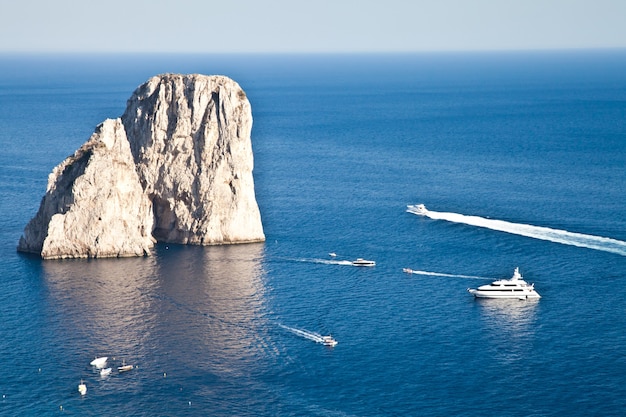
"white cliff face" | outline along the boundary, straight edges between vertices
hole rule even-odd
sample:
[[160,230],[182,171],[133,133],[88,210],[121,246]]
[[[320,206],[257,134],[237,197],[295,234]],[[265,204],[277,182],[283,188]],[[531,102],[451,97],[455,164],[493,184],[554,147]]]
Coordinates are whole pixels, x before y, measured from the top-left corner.
[[44,258],[133,256],[148,254],[155,241],[206,245],[232,243],[258,242],[265,240],[252,177],[253,159],[250,136],[252,121],[250,106],[245,94],[236,82],[221,76],[185,75],[168,74],[152,78],[134,92],[121,119],[105,121],[82,147],[53,170],[49,177],[48,188],[37,214],[26,227],[17,250],[38,253]]
[[62,258],[136,256],[147,254],[154,244],[151,234],[153,222],[152,207],[140,184],[121,119],[104,121],[84,145],[54,169],[49,177],[47,190],[37,214],[26,227],[17,250],[40,253],[46,259]]
[[139,175],[147,193],[153,201],[155,216],[154,236],[161,241],[207,245],[214,244],[263,241],[264,237],[259,210],[255,199],[253,177],[253,156],[250,136],[252,124],[251,108],[245,94],[238,84],[227,77],[213,76],[169,74],[152,78],[133,94],[122,117],[136,162]]

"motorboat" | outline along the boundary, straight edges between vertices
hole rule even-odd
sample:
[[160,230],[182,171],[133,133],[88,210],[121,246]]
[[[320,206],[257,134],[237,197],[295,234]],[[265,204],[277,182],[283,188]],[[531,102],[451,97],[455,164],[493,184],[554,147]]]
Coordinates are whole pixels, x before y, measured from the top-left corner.
[[321,342],[323,345],[333,347],[339,343],[330,335],[327,336],[322,336],[322,340]]
[[420,204],[416,205],[407,205],[407,212],[409,212],[413,214],[425,216],[428,212],[424,204]]
[[87,388],[83,381],[81,379],[81,383],[78,386],[78,391],[82,396],[86,395],[87,389]]
[[370,260],[366,260],[362,258],[358,258],[354,261],[352,261],[352,265],[354,266],[361,267],[371,267],[376,265],[375,261]]
[[476,289],[469,288],[466,290],[477,298],[488,298],[511,299],[537,299],[541,298],[534,288],[534,284],[528,284],[523,278],[518,269],[517,266],[511,279],[502,279],[494,281],[490,284],[480,286]]
[[118,372],[121,373],[123,372],[127,372],[133,369],[134,368],[133,365],[126,365],[125,361],[123,361],[122,365],[117,368]]
[[91,360],[90,365],[94,366],[99,369],[101,369],[105,366],[108,359],[108,357],[96,357],[92,362]]
[[328,254],[330,255],[328,256],[332,257],[336,257],[338,255],[336,253],[332,252]]
[[111,374],[112,370],[112,368],[108,367],[110,368],[105,368],[101,369],[100,373],[100,377],[101,376],[103,377],[108,375]]
[[403,268],[403,272],[408,274],[412,274],[414,271],[412,269],[408,268]]

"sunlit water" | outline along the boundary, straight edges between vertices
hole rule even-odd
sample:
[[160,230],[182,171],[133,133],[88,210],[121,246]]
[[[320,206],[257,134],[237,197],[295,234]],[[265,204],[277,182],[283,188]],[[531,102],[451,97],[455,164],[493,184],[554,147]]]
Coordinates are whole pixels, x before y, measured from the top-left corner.
[[[622,242],[626,241],[626,54],[622,51],[539,54],[445,54],[394,56],[283,56],[3,57],[0,61],[0,266],[1,415],[265,416],[484,416],[621,415],[626,407],[626,258]],[[206,247],[159,244],[150,258],[46,261],[14,251],[23,228],[36,211],[51,169],[88,139],[98,122],[121,115],[133,89],[152,75],[164,72],[226,74],[240,82],[252,104],[256,192],[267,238],[264,244]],[[517,266],[543,297],[539,300],[474,300],[465,289],[510,276]],[[104,377],[88,363],[98,356],[108,356],[111,375]],[[406,205],[423,203],[436,215],[427,217],[406,213]],[[377,261],[374,268],[355,268],[350,261],[360,257]],[[319,337],[331,334],[339,342],[333,349],[319,344]],[[133,371],[117,373],[121,364],[134,364]],[[82,379],[88,388],[84,397],[77,390]]]

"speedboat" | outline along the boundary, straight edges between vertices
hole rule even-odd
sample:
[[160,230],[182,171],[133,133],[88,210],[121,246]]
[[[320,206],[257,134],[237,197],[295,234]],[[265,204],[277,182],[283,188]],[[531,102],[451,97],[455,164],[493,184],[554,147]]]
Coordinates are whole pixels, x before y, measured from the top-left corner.
[[332,257],[336,257],[338,255],[336,253],[332,252],[328,254],[330,255],[328,256]]
[[101,369],[100,374],[103,377],[108,375],[112,372],[112,368],[108,367],[110,368],[107,368]]
[[403,268],[403,272],[405,273],[412,274],[414,271],[412,269],[408,268]]
[[120,373],[129,371],[133,369],[133,365],[126,365],[125,361],[123,359],[122,365],[117,368],[118,372]]
[[108,359],[108,357],[97,357],[99,358],[95,358],[92,362],[91,360],[90,365],[94,366],[99,369],[101,369],[105,366]]
[[422,215],[422,216],[426,215],[428,211],[425,206],[424,204],[419,204],[417,205],[407,205],[407,212],[409,212],[418,215]]
[[362,258],[357,258],[356,260],[352,262],[353,267],[354,266],[361,267],[368,267],[375,266],[375,261],[367,260],[366,260]]
[[497,280],[489,284],[480,286],[476,289],[469,288],[466,290],[477,298],[489,298],[512,299],[538,299],[542,297],[534,290],[534,284],[528,284],[522,277],[519,271],[519,268],[515,268],[512,278]]
[[322,340],[321,342],[323,345],[333,347],[339,343],[330,335],[327,336],[322,336]]
[[132,371],[133,369],[133,365],[126,365],[126,359],[123,359],[122,362],[122,366],[118,366],[117,368],[117,372],[121,373],[124,372]]
[[119,367],[118,368],[118,372],[120,373],[129,371],[133,369],[133,365],[124,365]]

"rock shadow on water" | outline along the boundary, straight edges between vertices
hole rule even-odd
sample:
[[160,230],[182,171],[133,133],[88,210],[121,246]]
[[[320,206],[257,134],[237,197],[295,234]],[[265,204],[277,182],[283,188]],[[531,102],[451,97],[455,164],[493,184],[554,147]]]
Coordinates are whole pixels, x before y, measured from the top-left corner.
[[115,354],[122,355],[141,354],[142,347],[151,336],[151,301],[149,296],[155,289],[156,258],[148,257],[115,259],[42,261],[43,276],[49,291],[49,305],[53,307],[58,321],[64,323],[62,330],[68,333],[66,340],[74,340],[80,345],[75,348],[88,350],[90,354]]
[[214,375],[240,376],[248,373],[251,367],[255,367],[259,356],[264,356],[273,350],[268,336],[263,264],[264,244],[208,246],[157,245],[154,256],[141,258],[82,260],[66,260],[42,263],[43,272],[48,291],[49,305],[59,324],[60,337],[68,344],[65,348],[82,356],[67,360],[90,361],[93,355],[106,355],[126,359],[137,364],[147,373],[154,376],[198,373]]
[[169,355],[176,351],[176,361],[181,369],[201,369],[214,375],[237,377],[248,374],[259,365],[259,358],[267,358],[274,349],[271,339],[267,333],[271,327],[268,323],[268,312],[266,290],[266,273],[264,269],[264,244],[244,244],[203,247],[183,245],[158,245],[155,256],[158,260],[158,293],[160,298],[156,303],[155,312],[159,318],[157,333],[162,336],[161,346]]

